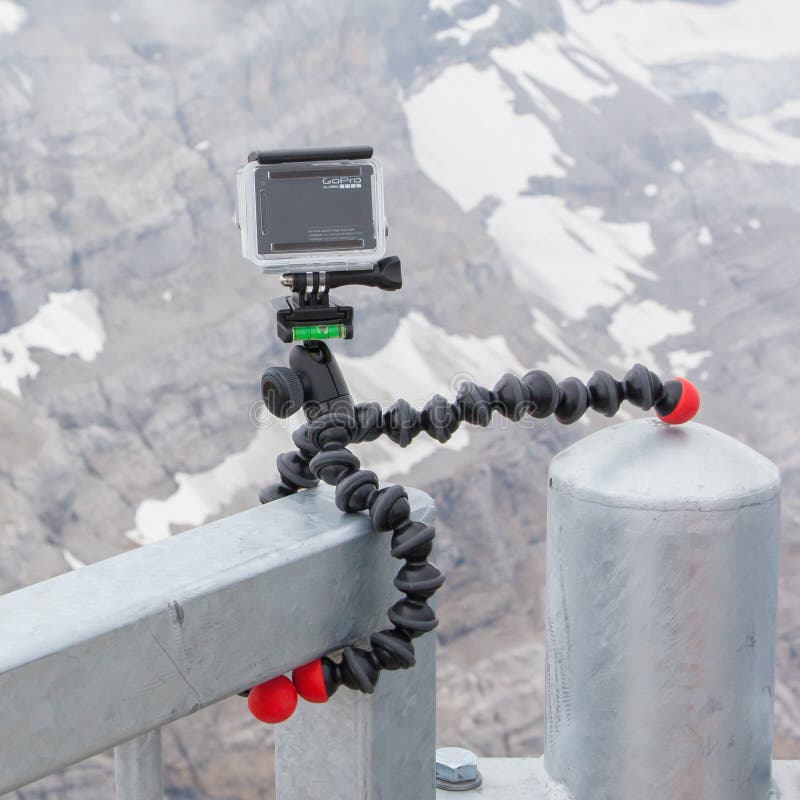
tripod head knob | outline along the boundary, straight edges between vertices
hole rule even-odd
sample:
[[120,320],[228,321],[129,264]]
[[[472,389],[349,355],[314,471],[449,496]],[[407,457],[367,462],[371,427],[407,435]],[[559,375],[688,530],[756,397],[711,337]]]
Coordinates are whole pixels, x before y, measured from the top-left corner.
[[288,418],[301,409],[304,401],[304,392],[302,384],[297,374],[291,368],[278,366],[269,368],[263,373],[261,383],[262,398],[268,410],[275,416],[282,418]]

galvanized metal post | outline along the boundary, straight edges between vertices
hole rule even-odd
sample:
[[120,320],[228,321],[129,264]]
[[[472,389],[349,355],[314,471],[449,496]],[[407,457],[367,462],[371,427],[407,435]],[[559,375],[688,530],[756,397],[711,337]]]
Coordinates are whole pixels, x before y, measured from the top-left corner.
[[160,729],[156,729],[120,745],[114,748],[116,800],[164,800],[161,739]]
[[775,465],[730,437],[695,423],[673,429],[654,420],[638,420],[602,430],[563,452],[552,461],[548,505],[546,731],[544,766],[551,777],[564,785],[575,800],[764,800],[770,790],[780,483]]
[[427,635],[415,642],[417,662],[413,669],[382,673],[374,695],[368,696],[342,688],[325,705],[315,706],[302,701],[292,718],[276,729],[276,800],[434,800],[435,790],[435,636]]

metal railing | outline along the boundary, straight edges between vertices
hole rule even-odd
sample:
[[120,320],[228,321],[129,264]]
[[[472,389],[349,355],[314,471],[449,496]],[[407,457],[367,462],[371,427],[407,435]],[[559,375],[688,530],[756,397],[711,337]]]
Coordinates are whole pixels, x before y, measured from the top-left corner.
[[[375,535],[366,515],[343,515],[334,504],[331,489],[321,487],[213,523],[0,597],[0,795],[115,746],[116,789],[119,800],[162,800],[160,727],[380,629],[395,593],[391,582],[396,569],[385,537]],[[375,694],[369,697],[342,690],[325,706],[303,707],[279,729],[276,750],[277,797],[281,800],[303,797],[367,797],[415,800],[434,797],[435,676],[433,636],[419,642],[416,669],[384,676]],[[410,494],[413,519],[430,522],[434,512],[431,499],[414,490]]]
[[[550,467],[548,499],[546,734],[544,759],[485,761],[481,797],[492,800],[555,798],[637,800],[800,800],[800,764],[771,762],[780,480],[775,465],[731,438],[696,423],[671,429],[653,420],[637,420],[593,434],[557,456]],[[328,488],[319,488],[202,527],[0,598],[0,794],[114,746],[118,800],[162,800],[160,727],[370,633],[381,626],[393,596],[393,564],[385,537],[376,535],[365,515],[341,515]],[[303,705],[276,733],[277,800],[430,800],[434,797],[435,677],[434,636],[417,641],[416,667],[384,674],[373,696],[342,690],[323,706]],[[431,522],[434,512],[430,497],[410,492],[413,519]]]

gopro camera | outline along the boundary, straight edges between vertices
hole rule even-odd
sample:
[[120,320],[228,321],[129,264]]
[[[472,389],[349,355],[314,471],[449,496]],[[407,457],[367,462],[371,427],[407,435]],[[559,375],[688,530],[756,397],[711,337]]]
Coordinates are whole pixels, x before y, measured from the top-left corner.
[[262,267],[264,273],[281,273],[314,272],[369,268],[384,255],[386,246],[386,226],[381,165],[373,156],[372,147],[351,147],[338,149],[320,149],[253,152],[237,173],[237,203],[236,218],[241,234],[243,256]]

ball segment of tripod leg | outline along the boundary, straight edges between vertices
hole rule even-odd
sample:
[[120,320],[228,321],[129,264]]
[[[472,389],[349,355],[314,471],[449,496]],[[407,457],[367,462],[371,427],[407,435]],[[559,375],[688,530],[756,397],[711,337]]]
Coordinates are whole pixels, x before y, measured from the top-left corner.
[[293,683],[285,676],[278,677],[252,687],[247,698],[248,707],[253,716],[260,721],[269,724],[274,724],[282,722],[289,718],[295,710],[298,702],[298,693]]
[[299,667],[292,672],[292,680],[298,693],[304,700],[314,703],[324,703],[328,701],[329,697],[324,678],[321,659],[317,659],[307,664]]
[[673,389],[674,385],[678,384],[680,388],[675,399],[670,398],[669,406],[665,409],[660,407],[656,409],[660,420],[671,425],[679,425],[690,421],[696,414],[700,406],[700,396],[695,386],[685,378],[679,378],[669,382],[669,390]]

